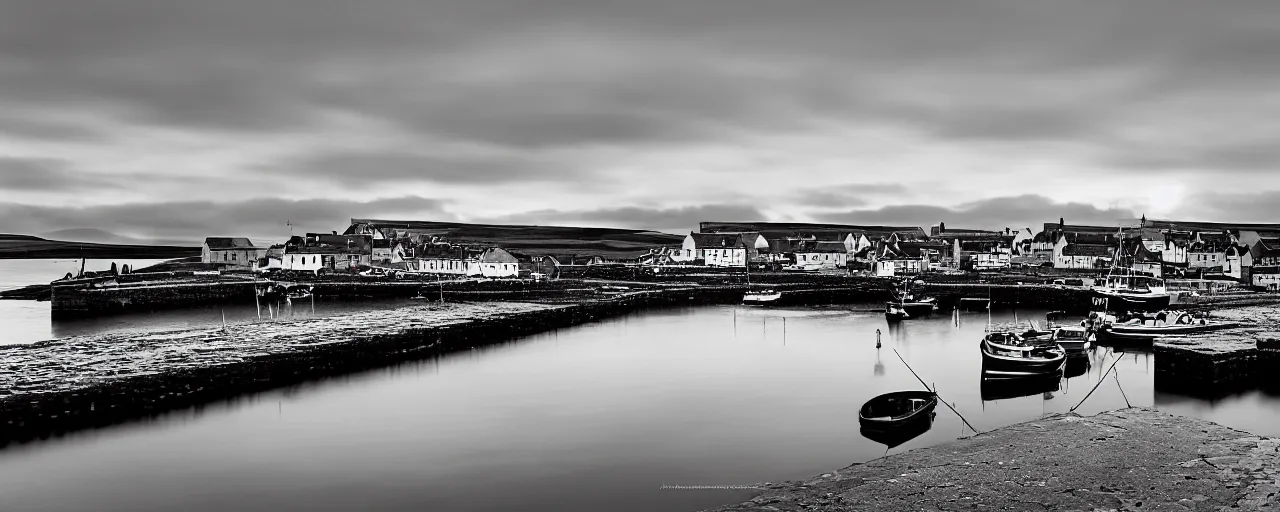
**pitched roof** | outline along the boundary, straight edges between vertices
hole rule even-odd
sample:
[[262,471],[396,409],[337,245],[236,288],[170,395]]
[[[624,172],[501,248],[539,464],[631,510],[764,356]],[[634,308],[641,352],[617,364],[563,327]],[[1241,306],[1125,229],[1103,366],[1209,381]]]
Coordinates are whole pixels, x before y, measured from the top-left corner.
[[1114,257],[1114,247],[1108,245],[1090,244],[1069,244],[1063,247],[1062,254],[1066,256],[1082,256],[1105,257]]
[[717,248],[741,248],[743,243],[741,233],[692,233],[689,235],[693,238],[696,248],[700,249]]
[[796,250],[795,252],[808,253],[845,253],[848,249],[840,242],[822,241],[805,244],[802,248]]
[[244,237],[206,237],[205,244],[212,250],[252,249],[257,249],[249,239]]

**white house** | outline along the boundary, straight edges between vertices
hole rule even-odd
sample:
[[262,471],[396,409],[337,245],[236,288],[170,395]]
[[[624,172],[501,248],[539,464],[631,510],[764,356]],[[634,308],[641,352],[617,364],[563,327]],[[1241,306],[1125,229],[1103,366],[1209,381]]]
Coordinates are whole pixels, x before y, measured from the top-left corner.
[[[796,250],[794,254],[796,259],[794,264],[805,270],[838,269],[845,268],[848,257],[848,245],[844,242],[812,242]],[[852,237],[850,236],[847,242],[852,242]]]
[[258,260],[266,255],[267,249],[256,247],[248,238],[238,237],[207,237],[204,242],[201,255],[203,263],[215,263],[232,266],[251,268],[257,265]]
[[1246,275],[1250,273],[1253,263],[1252,253],[1246,248],[1237,245],[1233,245],[1225,250],[1223,256],[1223,273],[1228,276],[1238,280],[1244,280]]
[[691,233],[685,239],[680,249],[670,256],[673,261],[685,263],[701,260],[708,266],[729,267],[745,267],[749,261],[757,260],[761,251],[767,251],[769,247],[768,241],[759,233]]
[[490,278],[514,278],[519,276],[520,265],[517,258],[504,249],[493,247],[484,251],[469,268],[468,275],[478,275]]

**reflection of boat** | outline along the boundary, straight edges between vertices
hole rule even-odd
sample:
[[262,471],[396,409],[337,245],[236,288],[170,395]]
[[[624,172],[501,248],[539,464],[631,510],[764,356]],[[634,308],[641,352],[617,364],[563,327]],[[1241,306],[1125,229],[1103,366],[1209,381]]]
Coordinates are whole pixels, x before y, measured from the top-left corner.
[[929,419],[938,402],[937,396],[932,391],[901,391],[880,395],[867,401],[859,410],[859,421],[863,430],[890,431],[898,430]]
[[285,298],[290,301],[308,298],[312,297],[313,287],[312,285],[295,285],[295,286],[287,288],[285,292]]
[[985,377],[981,379],[980,392],[982,401],[990,401],[1035,396],[1060,390],[1060,380],[1062,375],[1059,371],[1045,375],[1039,375],[1010,379]]
[[931,411],[919,420],[902,428],[889,430],[861,429],[860,434],[864,437],[878,443],[886,445],[890,450],[920,436],[930,430],[937,413]]
[[1066,378],[1074,378],[1085,374],[1091,368],[1091,361],[1086,357],[1068,357],[1064,370],[1063,377]]
[[989,377],[1003,378],[1044,375],[1060,372],[1066,359],[1063,349],[1054,344],[1049,345],[1029,343],[1013,332],[995,331],[987,334],[981,342],[981,349],[983,361],[983,373]]
[[759,290],[752,290],[745,293],[743,297],[743,303],[750,305],[770,305],[777,304],[780,300],[782,296],[781,292],[770,289],[763,289]]

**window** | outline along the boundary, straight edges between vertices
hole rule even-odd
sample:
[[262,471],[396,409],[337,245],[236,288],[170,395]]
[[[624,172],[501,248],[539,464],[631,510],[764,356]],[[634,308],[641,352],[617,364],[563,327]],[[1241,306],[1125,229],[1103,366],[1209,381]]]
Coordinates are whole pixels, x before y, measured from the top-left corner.
[[237,261],[237,254],[233,253],[232,252],[231,257],[232,261]]

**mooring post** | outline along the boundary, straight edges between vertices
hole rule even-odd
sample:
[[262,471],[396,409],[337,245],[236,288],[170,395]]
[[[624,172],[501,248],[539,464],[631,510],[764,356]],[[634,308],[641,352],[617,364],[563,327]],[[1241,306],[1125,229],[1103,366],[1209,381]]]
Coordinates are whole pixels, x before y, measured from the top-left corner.
[[877,328],[876,331],[876,347],[877,349],[881,348],[882,345],[881,340],[881,330]]

